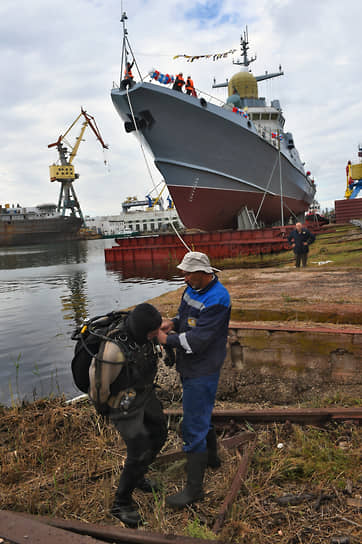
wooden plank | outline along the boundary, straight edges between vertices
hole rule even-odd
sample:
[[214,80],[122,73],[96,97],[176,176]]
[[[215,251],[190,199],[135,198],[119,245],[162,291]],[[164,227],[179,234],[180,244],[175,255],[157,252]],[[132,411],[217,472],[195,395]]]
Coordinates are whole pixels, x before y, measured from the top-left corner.
[[240,489],[242,483],[246,475],[251,458],[255,449],[256,443],[256,438],[253,443],[248,447],[246,452],[242,458],[233,480],[232,484],[228,493],[220,509],[213,527],[213,531],[216,533],[220,531],[224,523],[225,519],[227,513],[234,501]]
[[[65,520],[58,518],[52,518],[44,516],[35,517],[28,514],[22,514],[18,513],[17,516],[23,518],[26,524],[30,521],[36,520],[38,524],[43,525],[43,527],[57,529],[67,538],[61,541],[54,541],[57,544],[60,542],[63,544],[93,544],[109,542],[116,544],[200,544],[200,539],[183,536],[168,534],[153,533],[141,530],[124,528],[119,526],[87,523],[74,520]],[[52,540],[30,540],[29,539],[19,542],[14,540],[15,544],[53,544]],[[212,540],[202,540],[202,544],[224,544],[223,542]],[[71,536],[89,540],[83,540],[75,541],[68,539]],[[1,521],[0,516],[0,528],[2,528]]]
[[7,539],[13,544],[100,544],[104,544],[104,541],[99,540],[86,536],[69,532],[59,528],[50,526],[45,524],[34,517],[30,518],[25,517],[19,513],[0,510],[0,537]]
[[[71,528],[72,531],[76,531],[83,534],[87,534],[107,542],[111,542],[117,544],[200,544],[200,539],[183,536],[168,534],[152,533],[141,530],[131,529],[127,529],[115,526],[97,525],[73,521],[54,519],[49,519],[48,522],[57,527],[67,528]],[[202,540],[202,544],[224,544],[220,541],[210,540]]]

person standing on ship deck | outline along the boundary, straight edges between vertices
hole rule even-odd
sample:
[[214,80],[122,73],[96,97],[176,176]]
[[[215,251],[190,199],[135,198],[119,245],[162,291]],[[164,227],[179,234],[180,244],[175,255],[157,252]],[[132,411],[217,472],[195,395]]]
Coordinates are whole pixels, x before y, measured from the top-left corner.
[[196,96],[196,92],[194,86],[193,79],[192,81],[191,76],[188,76],[186,82],[185,88],[186,90],[186,94],[189,95]]
[[185,82],[183,78],[183,73],[179,73],[176,77],[175,81],[172,88],[177,91],[182,92],[182,88],[185,84]]
[[220,460],[217,454],[216,433],[211,424],[211,416],[214,405],[220,372],[226,355],[226,347],[231,307],[229,293],[214,273],[220,271],[211,267],[208,255],[198,252],[188,252],[177,267],[182,271],[187,285],[182,297],[177,316],[173,319],[163,319],[158,338],[160,343],[176,349],[176,368],[181,377],[183,392],[183,420],[182,424],[183,448],[187,455],[187,485],[182,491],[176,494],[166,497],[166,504],[173,507],[182,508],[195,501],[203,498],[203,482],[206,465],[216,468],[220,466]]
[[132,70],[133,64],[134,66],[134,60],[132,63],[128,62],[127,61],[124,73],[124,78],[121,83],[123,89],[125,89],[128,87],[132,87],[134,80]]

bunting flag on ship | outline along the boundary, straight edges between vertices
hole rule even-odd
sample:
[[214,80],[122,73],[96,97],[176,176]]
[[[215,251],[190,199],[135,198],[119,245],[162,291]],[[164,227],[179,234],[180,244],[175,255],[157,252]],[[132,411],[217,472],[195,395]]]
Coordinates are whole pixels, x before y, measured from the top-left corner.
[[[277,139],[278,138],[278,134],[273,132],[272,131],[271,136],[273,139]],[[279,140],[282,141],[283,139],[283,138],[282,134],[279,134]]]
[[213,61],[225,58],[229,55],[235,53],[237,49],[232,49],[223,53],[210,54],[206,55],[189,55],[183,54],[175,55],[173,58],[174,60],[182,57],[187,59],[187,62],[192,62],[195,60],[204,59],[208,59],[212,58],[214,60]]
[[240,114],[241,115],[245,118],[248,119],[249,117],[247,113],[243,110],[234,106],[232,109],[233,112],[236,113]]
[[174,83],[175,79],[173,75],[165,74],[163,74],[156,70],[153,70],[149,72],[149,74],[153,80],[154,79],[159,82],[165,84]]

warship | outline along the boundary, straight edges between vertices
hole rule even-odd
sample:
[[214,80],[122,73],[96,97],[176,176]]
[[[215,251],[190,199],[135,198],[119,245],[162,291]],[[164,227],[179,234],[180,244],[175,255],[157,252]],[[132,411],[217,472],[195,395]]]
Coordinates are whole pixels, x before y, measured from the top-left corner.
[[0,205],[0,246],[15,246],[46,243],[60,241],[77,239],[82,223],[80,218],[73,216],[64,216],[56,211],[57,206],[54,204],[42,204],[38,206],[24,208],[19,205],[10,207],[9,203],[4,206]]
[[[256,59],[248,57],[249,44],[247,30],[241,36],[241,59],[232,62],[241,67],[227,82],[218,84],[214,81],[213,88],[228,87],[228,98],[223,102],[197,90],[197,97],[176,91],[162,84],[149,81],[121,80],[119,86],[114,84],[110,94],[116,110],[123,121],[127,133],[134,132],[149,148],[156,166],[161,173],[183,224],[189,228],[198,228],[208,231],[233,228],[251,228],[284,224],[291,218],[301,220],[314,199],[316,188],[310,173],[305,171],[291,133],[284,130],[285,121],[279,100],[272,100],[269,105],[258,93],[258,82],[283,75],[280,66],[278,72],[254,76],[248,66]],[[124,23],[126,17],[124,13],[122,19],[125,31],[123,60],[127,61],[127,50],[132,53]],[[173,82],[167,73],[166,82]]]

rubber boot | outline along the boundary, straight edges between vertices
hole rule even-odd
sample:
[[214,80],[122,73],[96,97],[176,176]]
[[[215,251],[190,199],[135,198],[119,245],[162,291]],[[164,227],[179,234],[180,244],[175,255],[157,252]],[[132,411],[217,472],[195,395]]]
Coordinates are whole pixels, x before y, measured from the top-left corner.
[[124,504],[118,501],[117,496],[111,508],[110,513],[124,523],[127,527],[131,528],[135,528],[139,526],[142,522],[142,518],[138,512],[136,504],[132,500],[129,502]]
[[208,433],[206,439],[207,442],[208,456],[207,466],[214,468],[219,468],[221,465],[221,461],[217,453],[217,437],[215,429],[211,428]]
[[126,465],[121,475],[114,502],[110,511],[111,514],[123,522],[127,527],[134,528],[138,526],[142,521],[142,519],[137,510],[137,506],[132,499],[132,493],[135,487],[135,481],[140,478],[139,471],[134,468],[134,467]]
[[182,491],[176,494],[166,497],[166,504],[175,508],[182,508],[189,504],[201,499],[204,497],[203,488],[203,480],[208,458],[208,451],[204,452],[199,452],[187,453],[187,485]]
[[156,458],[161,446],[154,449],[147,450],[146,455],[146,459],[144,463],[144,469],[142,477],[138,479],[135,488],[136,488],[146,493],[160,492],[161,488],[155,480],[149,479],[144,476],[148,472],[149,467]]
[[156,481],[154,480],[143,477],[142,479],[138,481],[135,487],[135,488],[147,493],[159,492],[160,491],[160,487]]

